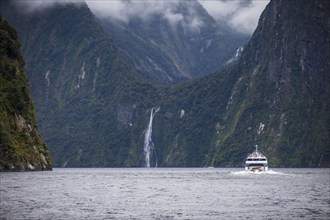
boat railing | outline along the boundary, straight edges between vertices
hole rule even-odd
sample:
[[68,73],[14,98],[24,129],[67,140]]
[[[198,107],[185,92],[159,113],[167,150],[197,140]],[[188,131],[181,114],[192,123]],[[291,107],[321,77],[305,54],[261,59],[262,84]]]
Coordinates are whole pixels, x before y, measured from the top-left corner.
[[265,161],[268,159],[264,158],[248,158],[247,161]]

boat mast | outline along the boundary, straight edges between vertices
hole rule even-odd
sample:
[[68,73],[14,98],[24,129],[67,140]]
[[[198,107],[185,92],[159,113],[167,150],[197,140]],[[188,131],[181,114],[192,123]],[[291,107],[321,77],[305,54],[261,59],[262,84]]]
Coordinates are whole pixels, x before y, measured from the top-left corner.
[[256,143],[255,148],[256,146],[256,151],[257,153],[257,149],[258,145]]

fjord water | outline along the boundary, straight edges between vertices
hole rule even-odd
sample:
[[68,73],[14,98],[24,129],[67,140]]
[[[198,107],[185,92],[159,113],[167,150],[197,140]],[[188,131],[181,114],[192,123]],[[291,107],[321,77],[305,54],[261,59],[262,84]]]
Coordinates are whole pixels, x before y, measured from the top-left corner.
[[330,169],[273,169],[267,173],[249,173],[241,169],[199,168],[164,168],[82,169],[70,169],[55,169],[51,172],[0,173],[1,180],[0,189],[0,219],[159,219],[329,219],[330,213]]

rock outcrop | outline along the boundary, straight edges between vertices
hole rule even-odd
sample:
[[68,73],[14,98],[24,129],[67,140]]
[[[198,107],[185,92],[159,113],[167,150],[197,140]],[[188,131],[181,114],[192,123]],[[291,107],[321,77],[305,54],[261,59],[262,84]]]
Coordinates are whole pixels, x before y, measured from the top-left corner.
[[0,104],[0,171],[52,170],[52,165],[50,155],[46,146],[39,133],[36,125],[34,107],[29,92],[29,88],[24,71],[24,61],[22,57],[16,31],[0,15]]

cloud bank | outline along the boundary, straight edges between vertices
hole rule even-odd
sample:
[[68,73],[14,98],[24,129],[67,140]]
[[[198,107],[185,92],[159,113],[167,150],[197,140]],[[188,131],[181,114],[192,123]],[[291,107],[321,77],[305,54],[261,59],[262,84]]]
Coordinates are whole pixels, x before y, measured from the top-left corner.
[[22,12],[33,13],[39,11],[45,10],[45,9],[53,7],[53,6],[61,4],[62,5],[69,4],[73,3],[79,5],[79,4],[83,4],[86,1],[84,0],[13,0],[12,2],[18,7],[20,8]]
[[165,2],[163,1],[147,1],[149,2],[143,1],[139,2],[135,1],[128,1],[114,0],[110,1],[96,0],[86,0],[89,7],[93,12],[95,14],[100,17],[106,18],[110,18],[118,20],[123,22],[127,22],[134,17],[138,17],[146,19],[153,14],[161,12],[164,8]]
[[[151,15],[156,14],[161,15],[166,19],[173,24],[175,24],[183,21],[196,28],[202,25],[202,20],[198,18],[198,14],[194,11],[194,7],[190,7],[190,11],[188,11],[188,15],[178,11],[177,9],[182,3],[194,5],[196,2],[189,0],[113,0],[109,1],[101,0],[86,0],[87,3],[95,15],[106,18],[106,17],[119,20],[119,21],[126,22],[137,17],[144,19],[148,19]],[[221,21],[239,32],[243,33],[252,34],[256,27],[261,13],[269,2],[269,0],[249,0],[251,1],[243,0],[198,0],[201,4],[215,20]],[[190,21],[186,21],[189,16]]]
[[214,19],[220,21],[224,21],[230,26],[234,29],[242,33],[252,34],[256,27],[258,23],[259,18],[262,12],[266,6],[269,2],[269,0],[250,0],[252,1],[242,0],[198,0]]
[[[171,24],[176,25],[179,23],[191,29],[198,29],[204,23],[196,11],[194,6],[198,2],[190,0],[33,0],[16,0],[15,3],[25,11],[30,12],[34,12],[38,10],[43,10],[58,4],[65,4],[72,3],[81,4],[82,2],[86,2],[88,6],[96,16],[104,18],[115,19],[121,22],[128,22],[132,19],[139,18],[146,21],[153,15],[158,15]],[[198,0],[199,2],[208,12],[214,19],[226,24],[239,32],[243,33],[252,34],[256,27],[261,13],[270,0]]]
[[[113,0],[109,1],[99,0],[86,0],[89,7],[96,16],[104,18],[109,18],[117,20],[123,22],[128,22],[132,19],[139,18],[146,21],[151,17],[155,15],[159,16],[163,19],[168,21],[171,25],[175,25],[180,24],[191,29],[198,29],[203,23],[201,19],[199,18],[199,14],[195,11],[196,7],[194,7],[197,3],[197,1],[177,0]],[[180,7],[180,10],[177,9]]]

